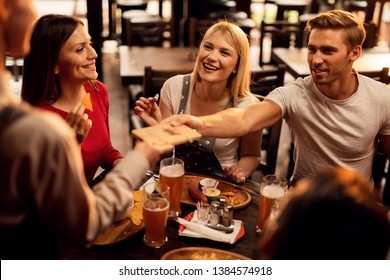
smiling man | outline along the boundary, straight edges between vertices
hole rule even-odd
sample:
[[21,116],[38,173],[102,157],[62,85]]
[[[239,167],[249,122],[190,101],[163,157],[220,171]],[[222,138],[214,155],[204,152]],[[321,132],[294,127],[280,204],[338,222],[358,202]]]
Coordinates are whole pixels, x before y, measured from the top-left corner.
[[318,15],[308,22],[306,29],[309,33],[308,52],[307,58],[311,71],[311,75],[276,89],[268,95],[264,102],[240,109],[230,109],[214,115],[198,118],[185,115],[171,117],[164,122],[185,123],[196,129],[204,136],[229,137],[241,135],[270,126],[283,117],[289,126],[295,147],[294,153],[295,167],[291,180],[295,181],[303,177],[313,174],[324,167],[341,166],[353,168],[367,179],[371,179],[372,164],[378,137],[387,156],[390,157],[390,87],[359,74],[353,68],[353,62],[359,58],[366,35],[363,25],[352,13],[339,10],[333,10]]

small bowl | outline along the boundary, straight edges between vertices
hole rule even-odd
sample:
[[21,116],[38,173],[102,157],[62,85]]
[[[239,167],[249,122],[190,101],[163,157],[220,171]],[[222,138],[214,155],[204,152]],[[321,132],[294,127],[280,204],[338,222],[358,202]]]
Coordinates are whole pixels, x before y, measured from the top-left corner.
[[218,199],[221,192],[219,189],[212,187],[205,187],[207,188],[203,188],[202,192],[207,198],[209,202],[213,201]]
[[205,188],[216,188],[219,183],[219,181],[211,178],[202,178],[204,179],[200,180],[199,184],[202,191]]

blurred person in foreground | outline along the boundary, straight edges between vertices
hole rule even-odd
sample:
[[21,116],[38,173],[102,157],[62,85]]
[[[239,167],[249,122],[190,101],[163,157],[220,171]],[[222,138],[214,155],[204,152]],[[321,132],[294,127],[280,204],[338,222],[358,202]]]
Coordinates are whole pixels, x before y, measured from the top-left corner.
[[89,188],[83,170],[83,164],[75,132],[65,121],[55,114],[34,109],[24,102],[19,105],[9,87],[10,76],[4,66],[5,55],[14,56],[22,56],[28,49],[29,38],[33,22],[36,18],[36,12],[31,0],[0,0],[0,156],[0,259],[58,259],[60,240],[74,246],[84,246],[92,243],[98,234],[110,226],[114,221],[125,218],[128,214],[128,207],[133,204],[132,189],[139,185],[149,167],[159,160],[160,155],[168,152],[174,148],[170,144],[156,148],[152,147],[140,141],[101,183],[97,184],[93,191]]
[[285,205],[282,205],[274,219],[270,219],[260,243],[260,257],[264,259],[335,260],[340,259],[380,260],[385,259],[389,249],[390,239],[390,225],[385,209],[371,190],[365,179],[350,169],[338,167],[324,170],[311,177],[300,180],[286,199]]
[[[186,75],[178,75],[167,80],[161,90],[161,97],[159,107],[154,98],[147,98],[142,97],[136,101],[135,111],[146,124],[153,125],[174,114],[187,113],[196,116],[202,116],[218,112],[232,107],[241,108],[258,103],[258,99],[250,92],[250,62],[249,41],[247,36],[240,27],[233,23],[224,20],[220,20],[212,25],[205,34],[200,45],[193,73]],[[181,158],[185,162],[187,171],[209,175],[216,175],[227,178],[235,182],[241,183],[251,176],[258,166],[261,153],[261,139],[262,131],[258,130],[240,137],[221,139],[204,137],[194,143],[179,145],[175,147],[175,157]]]
[[95,64],[97,54],[93,46],[92,39],[81,20],[71,16],[52,14],[42,16],[35,22],[30,44],[31,48],[24,60],[22,89],[21,94],[23,100],[42,109],[56,113],[63,117],[77,133],[84,165],[84,170],[88,183],[92,186],[96,173],[100,167],[108,171],[121,161],[123,157],[119,151],[113,147],[110,136],[109,121],[109,105],[108,90],[104,83],[97,80],[98,76]]
[[332,10],[316,16],[307,23],[306,29],[309,33],[307,61],[312,75],[294,81],[271,92],[263,102],[243,108],[226,110],[210,116],[198,117],[187,115],[176,115],[163,120],[176,125],[184,123],[198,130],[203,136],[232,137],[246,134],[272,125],[283,117],[289,126],[294,148],[293,158],[295,163],[294,171],[290,179],[292,184],[303,177],[312,175],[323,168],[338,166],[350,167],[355,170],[367,180],[372,182],[371,172],[378,139],[386,155],[390,157],[390,87],[358,73],[353,68],[353,63],[360,57],[366,33],[363,24],[352,13],[340,10]]

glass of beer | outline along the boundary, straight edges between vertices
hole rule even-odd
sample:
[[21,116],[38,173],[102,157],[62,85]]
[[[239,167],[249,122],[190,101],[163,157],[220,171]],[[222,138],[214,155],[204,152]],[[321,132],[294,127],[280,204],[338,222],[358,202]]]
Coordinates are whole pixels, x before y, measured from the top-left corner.
[[265,223],[269,217],[271,213],[272,209],[276,207],[279,200],[283,198],[286,195],[288,187],[288,183],[287,179],[281,176],[273,175],[268,175],[263,177],[260,183],[259,207],[258,210],[258,219],[256,227],[256,233],[262,234],[264,227]]
[[166,233],[166,228],[168,216],[169,208],[169,188],[163,191],[160,190],[158,182],[156,182],[153,191],[149,183],[148,189],[145,188],[143,194],[143,212],[145,228],[144,241],[145,245],[150,247],[159,248],[165,244],[168,240]]
[[175,158],[166,158],[161,160],[160,165],[160,169],[159,173],[161,190],[169,186],[170,200],[169,198],[170,206],[170,210],[175,212],[179,217],[181,214],[181,210],[180,203],[182,194],[183,186],[183,182],[185,170],[184,167],[184,163],[181,159]]

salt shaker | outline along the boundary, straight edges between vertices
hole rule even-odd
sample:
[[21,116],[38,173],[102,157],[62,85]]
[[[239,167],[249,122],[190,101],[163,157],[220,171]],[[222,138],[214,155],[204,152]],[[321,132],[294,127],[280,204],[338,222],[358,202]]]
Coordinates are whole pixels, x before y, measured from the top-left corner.
[[219,224],[220,222],[220,216],[221,218],[220,209],[220,202],[218,201],[213,201],[211,202],[210,215],[210,219],[209,221],[211,225],[215,226]]

